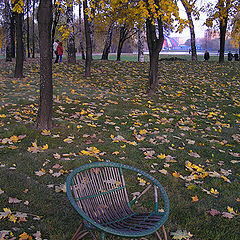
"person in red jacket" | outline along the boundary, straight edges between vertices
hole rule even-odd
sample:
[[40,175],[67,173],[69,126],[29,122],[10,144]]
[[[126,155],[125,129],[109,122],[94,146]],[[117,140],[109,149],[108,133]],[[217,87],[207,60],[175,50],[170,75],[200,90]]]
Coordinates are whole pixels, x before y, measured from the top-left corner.
[[63,48],[62,44],[64,43],[60,42],[59,43],[57,47],[57,53],[59,57],[59,62],[61,63],[62,62]]

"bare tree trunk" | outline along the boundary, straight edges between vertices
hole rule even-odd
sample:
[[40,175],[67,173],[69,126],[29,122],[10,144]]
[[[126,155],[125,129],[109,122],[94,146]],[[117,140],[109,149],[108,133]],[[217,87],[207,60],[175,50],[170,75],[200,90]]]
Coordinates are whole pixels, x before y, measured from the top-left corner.
[[120,33],[118,45],[117,54],[117,61],[120,61],[121,57],[122,50],[124,43],[125,42],[127,38],[128,30],[126,26],[127,25],[122,25],[124,26],[120,27]]
[[195,33],[193,21],[192,17],[191,12],[188,12],[187,10],[187,16],[190,24],[189,28],[190,28],[191,46],[192,60],[193,61],[197,61],[197,55],[196,46]]
[[226,34],[227,24],[226,19],[225,21],[221,20],[220,21],[220,48],[219,61],[220,63],[224,62],[224,58],[225,46],[225,38]]
[[76,62],[76,53],[75,44],[74,27],[73,10],[73,5],[70,6],[72,7],[67,7],[66,15],[67,17],[67,27],[70,31],[70,33],[68,37],[67,44],[68,50],[67,48],[68,58],[68,63],[72,63],[75,64]]
[[24,12],[22,15],[22,34],[23,32],[22,36],[23,48],[23,58],[25,62],[26,60],[26,48],[25,39],[25,35],[26,31],[24,21]]
[[23,13],[15,13],[16,25],[16,39],[17,43],[16,52],[16,59],[15,72],[14,77],[17,78],[22,78],[23,76],[23,66],[24,56],[23,39],[23,22],[22,24],[23,18]]
[[161,19],[157,19],[158,24],[159,38],[157,38],[156,29],[155,25],[153,25],[151,20],[147,18],[146,22],[147,40],[149,52],[150,60],[149,79],[149,86],[148,93],[152,94],[155,90],[159,83],[158,74],[158,64],[159,54],[162,48],[164,39],[163,31],[163,27]]
[[197,61],[197,56],[196,45],[195,34],[194,25],[192,17],[192,13],[191,9],[187,3],[186,5],[186,1],[181,0],[182,3],[185,9],[189,23],[191,25],[189,25],[191,41],[191,47],[192,61]]
[[226,6],[224,6],[224,2],[223,1],[219,1],[219,4],[220,8],[226,8],[226,16],[225,16],[222,18],[220,18],[220,46],[219,63],[225,62],[224,61],[225,44],[226,33],[228,20],[228,8],[230,5],[230,0],[227,0],[226,2]]
[[35,26],[34,22],[35,18],[35,0],[33,0],[33,6],[32,21],[32,58],[35,58]]
[[29,0],[26,1],[27,7],[27,48],[28,58],[30,58],[30,40],[28,39],[30,39],[29,24]]
[[90,25],[88,20],[88,16],[86,12],[87,6],[87,0],[86,0],[84,1],[83,2],[84,21],[85,30],[86,48],[86,53],[85,70],[85,75],[86,77],[90,77],[91,75],[91,70],[92,52],[92,47],[91,34]]
[[138,61],[140,62],[144,62],[144,42],[143,29],[139,28],[138,31]]
[[10,5],[8,0],[5,0],[4,2],[5,6],[4,13],[4,17],[6,33],[6,47],[5,45],[6,53],[6,61],[12,61],[11,46],[11,12]]
[[82,4],[80,0],[79,2],[79,44],[80,50],[82,57],[83,60],[85,60],[85,55],[83,46],[82,37],[82,20],[81,16],[82,8]]
[[100,59],[104,60],[108,60],[108,56],[110,51],[111,43],[112,45],[112,37],[114,26],[114,24],[116,23],[112,22],[109,27],[106,40],[103,51],[102,56],[102,58]]
[[52,41],[52,49],[51,51],[52,55],[52,59],[53,57],[53,45],[55,37],[56,28],[59,21],[60,13],[61,13],[59,9],[58,5],[55,4],[54,7],[55,7],[54,16],[53,22],[51,35]]
[[15,58],[15,27],[16,29],[15,22],[15,14],[16,13],[12,12],[11,19],[11,28],[10,26],[11,34],[11,57],[14,58]]
[[39,30],[40,62],[40,98],[38,114],[36,123],[36,127],[40,129],[49,129],[53,127],[52,118],[53,96],[52,73],[52,54],[51,56],[52,48],[51,36],[52,18],[52,1],[46,0],[40,0],[37,17],[38,21]]

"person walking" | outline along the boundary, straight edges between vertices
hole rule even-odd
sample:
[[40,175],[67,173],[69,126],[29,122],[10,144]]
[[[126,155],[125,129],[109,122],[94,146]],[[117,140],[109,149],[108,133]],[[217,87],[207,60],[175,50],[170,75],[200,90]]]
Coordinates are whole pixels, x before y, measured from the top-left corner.
[[210,57],[210,55],[208,51],[206,50],[204,54],[204,61],[208,61]]
[[59,57],[57,52],[57,48],[59,41],[60,40],[56,40],[53,44],[53,50],[56,56],[55,62],[53,63],[58,63],[58,61]]
[[59,57],[59,62],[61,63],[62,62],[63,48],[62,44],[64,43],[60,42],[59,43],[57,47],[57,53]]
[[237,61],[239,61],[239,56],[237,52],[235,52],[234,56],[234,60]]
[[231,52],[232,51],[229,51],[228,56],[228,61],[232,61],[233,55]]

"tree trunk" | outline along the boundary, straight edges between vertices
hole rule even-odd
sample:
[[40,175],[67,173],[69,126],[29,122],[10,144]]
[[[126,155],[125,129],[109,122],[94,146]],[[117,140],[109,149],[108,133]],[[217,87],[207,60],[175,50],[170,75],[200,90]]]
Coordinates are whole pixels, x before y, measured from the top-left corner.
[[158,64],[159,54],[162,48],[164,39],[163,31],[163,27],[161,19],[157,19],[158,27],[158,31],[159,38],[157,38],[156,29],[155,25],[153,25],[151,20],[147,18],[146,23],[147,41],[148,45],[150,61],[149,78],[149,86],[148,93],[152,94],[153,92],[154,94],[155,89],[158,85],[159,82],[158,77]]
[[35,0],[33,0],[33,8],[32,12],[33,10],[32,17],[32,58],[35,58],[35,26],[34,22],[35,18]]
[[5,0],[4,3],[5,3],[4,16],[5,23],[6,35],[6,47],[5,45],[6,53],[6,61],[12,61],[11,46],[11,12],[10,5],[8,0]]
[[51,36],[52,18],[52,1],[46,0],[40,0],[37,17],[38,21],[39,31],[39,38],[40,60],[40,98],[38,114],[36,123],[36,127],[40,129],[49,129],[53,127],[52,118],[53,96],[52,73],[52,54],[51,56],[52,48]]
[[85,61],[85,55],[83,46],[82,37],[82,20],[81,16],[82,8],[82,4],[80,0],[79,3],[79,46],[83,61],[84,59]]
[[183,6],[184,6],[187,16],[190,26],[189,27],[190,31],[191,43],[191,47],[192,61],[197,61],[197,56],[196,45],[195,34],[194,25],[192,17],[191,5],[190,7],[187,3],[186,5],[186,1],[181,0]]
[[23,32],[22,36],[23,48],[23,60],[26,61],[26,51],[25,36],[26,30],[24,22],[24,12],[22,15],[22,34]]
[[120,33],[118,45],[117,54],[117,61],[120,61],[122,50],[124,43],[125,42],[127,38],[128,30],[126,26],[125,25],[120,28]]
[[86,12],[87,6],[87,0],[86,0],[84,1],[83,2],[84,21],[85,30],[86,48],[86,53],[85,70],[85,75],[86,77],[90,77],[91,75],[91,70],[92,52],[92,47],[91,34],[90,25],[88,20],[88,16]]
[[11,19],[11,24],[10,28],[11,32],[11,57],[14,58],[15,58],[15,27],[16,29],[15,22],[15,14],[16,13],[12,12]]
[[68,37],[67,43],[68,63],[72,63],[75,64],[76,62],[76,53],[75,44],[74,27],[73,10],[73,6],[72,3],[70,8],[68,5],[66,13],[67,19],[67,27],[69,31],[70,29],[70,33]]
[[14,77],[17,78],[22,78],[23,76],[23,64],[24,58],[23,33],[23,22],[22,24],[23,18],[23,13],[15,13],[16,25],[16,39],[17,43],[16,52],[16,59],[15,72]]
[[139,28],[138,31],[138,62],[144,62],[144,42],[143,29]]
[[52,47],[51,51],[52,55],[52,60],[53,58],[53,45],[55,37],[56,28],[59,21],[60,13],[60,11],[58,5],[53,6],[55,7],[54,18],[53,22],[51,35],[52,41]]
[[187,11],[187,10],[186,8],[187,14],[187,16],[190,24],[189,28],[190,28],[191,46],[192,60],[193,61],[197,61],[197,55],[196,46],[195,33],[193,21],[192,17],[191,12]]
[[112,42],[112,37],[114,25],[114,21],[112,24],[111,22],[108,30],[108,31],[106,40],[103,51],[102,56],[102,58],[100,59],[104,60],[108,60],[108,56],[110,51],[110,49]]
[[26,1],[27,7],[27,48],[28,58],[30,58],[30,40],[28,39],[30,39],[29,24],[29,0]]
[[227,21],[225,18],[225,21],[221,20],[220,21],[220,47],[219,62],[220,63],[224,62],[224,58],[225,46],[225,40],[227,25]]

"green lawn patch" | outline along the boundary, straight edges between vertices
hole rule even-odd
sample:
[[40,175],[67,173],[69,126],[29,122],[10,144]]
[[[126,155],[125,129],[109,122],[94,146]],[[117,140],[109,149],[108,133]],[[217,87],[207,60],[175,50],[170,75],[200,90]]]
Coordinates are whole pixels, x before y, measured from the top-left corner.
[[[24,79],[13,79],[14,63],[6,63],[1,59],[0,67],[0,229],[9,231],[9,239],[15,237],[19,239],[24,232],[35,239],[40,235],[42,239],[57,240],[70,240],[80,222],[80,218],[70,205],[65,192],[65,182],[69,172],[80,165],[95,161],[114,161],[137,167],[153,175],[166,188],[170,201],[170,216],[166,223],[166,229],[169,234],[178,230],[190,232],[193,240],[220,240],[225,239],[238,240],[240,223],[240,149],[239,145],[240,139],[239,129],[240,117],[239,105],[240,69],[238,62],[220,64],[216,62],[159,61],[159,76],[160,84],[154,96],[145,95],[148,84],[148,63],[106,61],[93,60],[92,77],[84,78],[84,62],[79,59],[75,65],[65,63],[53,65],[54,103],[54,129],[50,131],[40,131],[33,128],[38,108],[39,90],[39,60],[25,61],[24,70]],[[134,191],[145,188],[139,186],[137,176],[128,176],[132,183],[130,187]],[[146,197],[147,207],[152,207],[153,199]],[[120,239],[115,236],[108,239]],[[148,239],[155,239],[149,235]],[[91,239],[89,235],[86,239]]]

